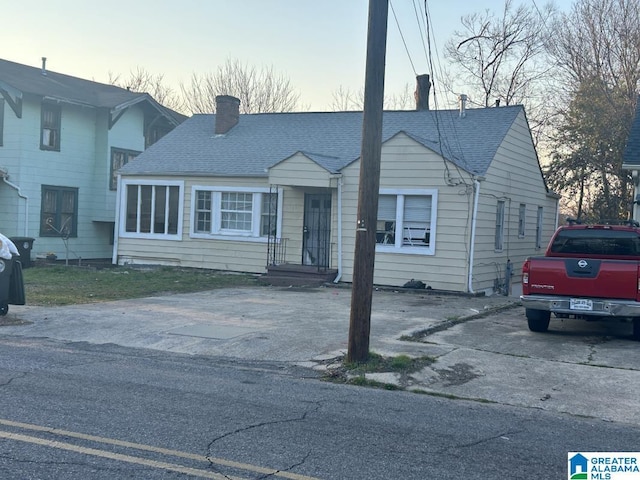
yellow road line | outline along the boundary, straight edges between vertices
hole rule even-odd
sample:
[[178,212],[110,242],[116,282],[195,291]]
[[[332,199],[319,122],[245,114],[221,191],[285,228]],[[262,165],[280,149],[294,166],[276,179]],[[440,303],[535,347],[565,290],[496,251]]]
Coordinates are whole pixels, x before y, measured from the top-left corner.
[[[258,466],[233,461],[220,458],[210,457],[179,451],[103,437],[90,435],[54,428],[2,419],[0,419],[0,425],[80,439],[100,443],[145,451],[219,465],[242,470],[295,480],[320,480],[320,479],[288,472],[283,472]],[[121,455],[94,449],[79,447],[69,444],[41,439],[37,437],[32,437],[0,431],[0,437],[23,441],[19,437],[38,440],[29,443],[45,444],[39,442],[47,442],[47,446],[71,450],[82,449],[93,452],[98,452],[102,454],[83,452],[79,452],[115,459],[114,455],[139,460],[130,463],[152,462],[157,468],[169,468],[156,465],[165,463]],[[73,448],[58,447],[58,445],[66,445]],[[229,478],[227,477],[203,477],[207,478]],[[198,472],[211,473],[201,470],[193,470]],[[186,469],[175,464],[173,470],[177,467]],[[121,461],[130,461],[125,459]],[[168,463],[165,465],[174,465]]]
[[187,467],[170,463],[151,460],[128,455],[121,454],[85,447],[81,447],[76,445],[19,434],[4,431],[0,429],[0,438],[29,443],[88,455],[135,464],[187,474],[203,478],[207,478],[217,480],[223,480],[230,478],[240,480],[240,477],[230,477],[212,472]]

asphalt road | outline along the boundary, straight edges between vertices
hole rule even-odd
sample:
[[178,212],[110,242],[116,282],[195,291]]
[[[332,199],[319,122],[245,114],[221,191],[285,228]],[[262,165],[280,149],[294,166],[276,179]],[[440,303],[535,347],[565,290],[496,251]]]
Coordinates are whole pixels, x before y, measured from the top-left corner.
[[[4,336],[0,338],[0,478],[31,479],[135,479],[214,478],[369,479],[566,478],[567,451],[633,450],[638,448],[638,430],[635,426],[543,410],[437,397],[407,392],[362,388],[321,382],[314,371],[287,363],[210,357],[88,343]],[[616,401],[603,392],[603,401]]]

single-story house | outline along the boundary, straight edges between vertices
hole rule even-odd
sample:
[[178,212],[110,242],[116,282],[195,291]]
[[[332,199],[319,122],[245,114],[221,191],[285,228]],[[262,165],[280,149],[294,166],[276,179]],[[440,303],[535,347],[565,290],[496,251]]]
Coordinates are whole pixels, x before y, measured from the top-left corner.
[[[122,265],[157,264],[260,273],[275,265],[298,265],[335,273],[335,281],[352,282],[363,112],[324,112],[239,114],[239,99],[219,95],[216,114],[195,115],[119,170],[117,218],[113,262]],[[467,109],[463,101],[459,110],[384,111],[374,284],[400,287],[413,278],[436,290],[491,293],[505,288],[505,276],[511,269],[517,282],[521,263],[527,256],[541,252],[556,227],[559,196],[546,187],[523,106]]]

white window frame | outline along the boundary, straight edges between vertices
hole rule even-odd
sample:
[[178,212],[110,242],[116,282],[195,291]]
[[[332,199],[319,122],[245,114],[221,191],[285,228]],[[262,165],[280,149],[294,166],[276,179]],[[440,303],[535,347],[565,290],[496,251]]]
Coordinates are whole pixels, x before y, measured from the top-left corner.
[[431,196],[431,216],[429,222],[429,227],[430,239],[429,246],[419,246],[403,245],[403,234],[396,234],[394,244],[390,245],[384,244],[376,244],[376,252],[381,253],[407,254],[418,255],[435,255],[438,194],[438,189],[389,189],[385,188],[379,190],[379,195],[392,195],[396,196],[396,207],[395,232],[403,232],[404,214],[404,198],[407,196]]
[[538,205],[537,211],[536,234],[536,240],[535,249],[541,249],[542,247],[543,219],[544,208]]
[[526,228],[526,204],[520,202],[519,207],[519,212],[518,233],[518,237],[521,238],[525,238]]
[[[269,237],[261,236],[262,208],[263,195],[271,193],[277,193],[278,198],[277,202],[276,237],[280,238],[282,229],[282,213],[283,191],[280,187],[276,192],[267,187],[236,187],[220,186],[192,185],[191,190],[190,230],[189,237],[194,238],[246,242],[267,243]],[[221,224],[221,201],[223,192],[252,193],[252,226],[251,231],[222,229]],[[196,232],[195,226],[198,191],[211,191],[211,232]]]
[[[183,229],[184,191],[184,181],[158,180],[147,180],[127,179],[122,181],[120,192],[120,203],[119,236],[125,238],[136,238],[172,240],[181,240]],[[178,217],[177,234],[165,233],[128,232],[126,229],[127,211],[127,196],[128,186],[145,186],[168,187],[178,187]],[[168,196],[166,200],[167,204],[165,210],[165,225],[168,225],[169,211],[169,200]],[[138,230],[140,222],[140,196],[138,196],[137,214]],[[154,218],[155,201],[152,200],[152,205],[151,218]]]
[[505,229],[506,209],[506,200],[497,200],[496,213],[495,235],[494,246],[494,250],[497,252],[502,252],[504,248],[504,233]]

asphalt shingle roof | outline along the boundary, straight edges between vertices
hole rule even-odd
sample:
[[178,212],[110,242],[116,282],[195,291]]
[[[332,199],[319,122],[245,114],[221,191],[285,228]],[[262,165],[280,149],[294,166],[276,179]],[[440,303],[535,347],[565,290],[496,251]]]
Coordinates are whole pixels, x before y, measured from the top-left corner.
[[[298,152],[302,152],[330,172],[335,173],[360,157],[363,112],[322,112],[314,113],[241,114],[238,124],[227,133],[219,136],[214,135],[215,115],[194,115],[122,168],[119,173],[129,175],[145,175],[149,174],[209,176],[266,176],[268,168]],[[480,175],[485,174],[505,136],[518,115],[524,110],[520,105],[495,108],[469,109],[462,119],[457,110],[419,111],[386,111],[383,116],[383,142],[402,132],[469,172]]]
[[126,104],[147,100],[173,120],[176,124],[182,122],[186,117],[159,104],[147,93],[133,92],[123,88],[112,85],[104,84],[75,77],[48,70],[43,74],[42,69],[0,59],[0,87],[3,82],[21,92],[78,104],[99,107],[114,108]]

